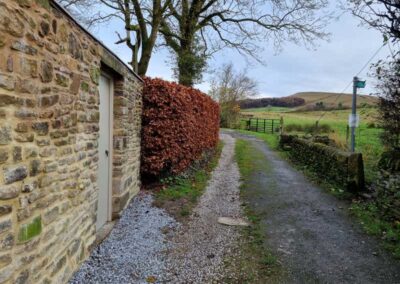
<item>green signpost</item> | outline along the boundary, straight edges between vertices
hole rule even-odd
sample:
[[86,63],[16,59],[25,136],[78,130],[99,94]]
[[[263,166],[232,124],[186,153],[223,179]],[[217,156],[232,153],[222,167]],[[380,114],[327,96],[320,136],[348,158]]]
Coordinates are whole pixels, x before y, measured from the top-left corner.
[[366,84],[366,81],[360,81],[358,77],[354,77],[353,80],[353,87],[352,108],[352,112],[349,118],[349,125],[351,129],[351,143],[350,148],[351,152],[355,152],[355,129],[359,124],[359,117],[356,112],[357,102],[356,104],[357,98],[357,89],[361,88],[365,88]]
[[365,88],[366,86],[366,81],[357,81],[356,83],[356,87],[359,88]]

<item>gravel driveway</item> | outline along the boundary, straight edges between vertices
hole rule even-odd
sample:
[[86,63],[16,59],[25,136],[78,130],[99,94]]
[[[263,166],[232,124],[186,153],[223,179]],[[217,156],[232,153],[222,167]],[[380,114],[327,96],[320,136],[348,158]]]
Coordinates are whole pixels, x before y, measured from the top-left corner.
[[94,283],[109,284],[147,283],[147,279],[155,278],[165,273],[165,256],[164,252],[168,249],[168,244],[165,236],[162,232],[166,228],[175,229],[178,225],[174,219],[167,215],[165,211],[152,206],[153,197],[149,194],[143,192],[136,196],[130,204],[124,211],[122,216],[113,229],[108,238],[95,249],[88,260],[84,262],[80,269],[69,282],[72,284],[90,284]]
[[167,259],[167,267],[168,273],[165,275],[164,280],[172,283],[209,283],[217,281],[224,277],[223,266],[224,256],[228,255],[233,256],[237,250],[236,245],[239,234],[237,227],[231,227],[219,224],[217,221],[220,216],[237,217],[242,217],[239,196],[239,172],[237,164],[234,158],[235,143],[235,139],[228,135],[221,134],[221,139],[224,143],[224,145],[218,165],[214,171],[205,192],[202,196],[192,215],[188,224],[182,227],[176,235],[172,238],[170,250]]
[[239,235],[237,228],[222,225],[217,222],[218,217],[224,216],[231,217],[241,217],[241,211],[239,197],[239,173],[237,164],[234,158],[235,139],[228,135],[221,134],[224,145],[218,165],[212,174],[211,178],[205,191],[188,222],[183,226],[178,223],[163,210],[152,206],[153,197],[149,193],[141,192],[124,211],[108,238],[95,249],[90,257],[70,281],[71,284],[78,284],[105,283],[109,284],[148,283],[209,283],[223,277],[223,260],[225,255],[231,255],[237,250],[236,246]]

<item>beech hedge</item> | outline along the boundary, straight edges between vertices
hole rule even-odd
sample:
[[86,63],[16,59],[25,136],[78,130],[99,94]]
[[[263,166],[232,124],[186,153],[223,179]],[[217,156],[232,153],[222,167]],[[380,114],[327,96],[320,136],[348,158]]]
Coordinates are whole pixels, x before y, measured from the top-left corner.
[[219,105],[208,96],[197,89],[166,81],[159,79],[144,78],[143,103],[142,128],[142,137],[141,172],[144,177],[161,177],[168,174],[179,174],[189,167],[192,162],[201,158],[203,152],[216,147],[219,137]]

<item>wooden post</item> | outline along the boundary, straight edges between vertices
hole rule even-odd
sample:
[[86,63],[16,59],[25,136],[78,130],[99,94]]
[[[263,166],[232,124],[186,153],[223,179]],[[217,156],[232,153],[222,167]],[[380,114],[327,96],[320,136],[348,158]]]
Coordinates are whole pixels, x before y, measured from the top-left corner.
[[256,120],[256,132],[258,132],[258,117]]
[[274,131],[274,119],[272,119],[272,128],[271,132],[273,135]]
[[283,116],[281,116],[280,121],[280,134],[283,134],[284,128],[284,121]]
[[264,133],[266,133],[266,119],[264,119]]

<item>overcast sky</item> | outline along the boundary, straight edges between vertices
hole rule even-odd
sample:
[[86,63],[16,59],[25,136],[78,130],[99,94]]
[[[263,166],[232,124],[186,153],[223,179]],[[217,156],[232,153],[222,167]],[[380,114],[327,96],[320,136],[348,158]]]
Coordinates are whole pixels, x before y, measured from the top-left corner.
[[[265,50],[261,55],[267,65],[254,64],[248,66],[245,59],[233,51],[225,50],[215,55],[210,62],[210,68],[214,69],[226,63],[232,62],[238,70],[246,68],[250,77],[254,78],[259,84],[260,97],[278,97],[290,95],[297,92],[312,91],[341,92],[383,43],[382,35],[374,30],[359,25],[359,20],[348,14],[344,14],[338,21],[334,21],[327,27],[327,32],[331,33],[329,42],[319,41],[316,50],[311,50],[291,44],[286,44],[282,52],[276,54],[271,46],[265,46]],[[130,50],[123,45],[114,45],[117,38],[115,31],[123,27],[117,22],[111,22],[105,26],[101,26],[92,32],[126,62],[130,60]],[[164,50],[157,50],[153,55],[148,72],[149,76],[162,78],[168,80],[173,80],[169,54]],[[361,92],[367,94],[373,92],[373,83],[367,75],[370,68],[366,68],[359,76],[367,81],[367,88]],[[210,74],[206,74],[203,83],[196,86],[207,93]],[[373,61],[386,57],[389,52],[388,48],[384,47]],[[347,88],[347,92],[351,92],[351,88]]]

